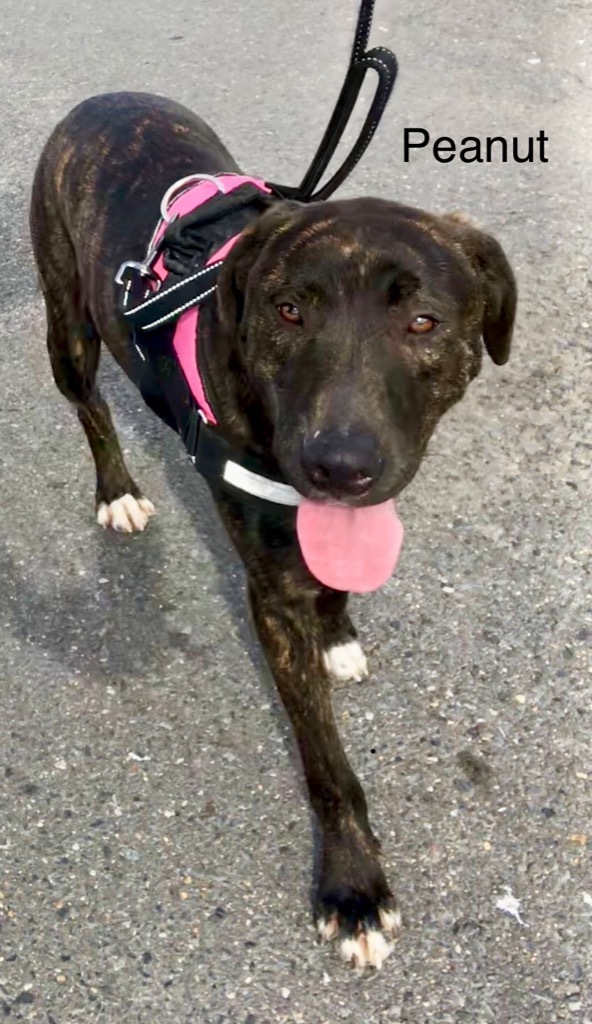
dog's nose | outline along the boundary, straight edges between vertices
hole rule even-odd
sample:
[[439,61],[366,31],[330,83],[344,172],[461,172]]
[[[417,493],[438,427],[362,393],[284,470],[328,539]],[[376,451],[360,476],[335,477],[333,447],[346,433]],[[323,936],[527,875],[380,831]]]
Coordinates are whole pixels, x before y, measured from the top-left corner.
[[354,431],[344,433],[334,430],[325,430],[304,441],[301,457],[301,464],[307,476],[317,489],[327,493],[361,496],[365,494],[382,473],[384,465],[376,438],[370,434]]

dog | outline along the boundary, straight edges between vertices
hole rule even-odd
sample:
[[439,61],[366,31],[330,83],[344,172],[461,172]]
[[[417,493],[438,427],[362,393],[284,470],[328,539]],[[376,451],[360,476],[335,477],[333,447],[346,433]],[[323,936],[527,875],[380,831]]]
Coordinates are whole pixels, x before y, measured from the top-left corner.
[[[414,478],[438,420],[462,395],[481,368],[483,347],[497,365],[508,360],[517,299],[514,275],[499,243],[458,214],[436,215],[381,199],[363,198],[304,204],[273,197],[245,228],[225,260],[215,290],[201,309],[199,353],[220,435],[236,449],[247,449],[266,459],[301,497],[310,513],[310,530],[327,530],[316,546],[333,545],[332,526],[339,511],[348,513],[347,551],[336,552],[353,565],[374,557],[389,532],[382,513]],[[214,131],[189,110],[173,101],[143,93],[114,93],[83,101],[57,126],[43,150],[34,179],[30,218],[32,241],[47,313],[47,345],[56,386],[75,406],[96,463],[96,510],[101,525],[130,532],[144,529],[154,509],[126,468],[108,407],[96,384],[101,340],[132,379],[133,345],[118,308],[115,271],[126,258],[143,259],[162,196],[173,181],[193,173],[241,173]],[[380,968],[402,923],[398,907],[381,867],[379,845],[370,825],[364,792],[345,756],[331,709],[331,679],[363,679],[368,668],[347,611],[348,590],[324,583],[305,561],[295,526],[296,508],[247,505],[234,495],[216,493],[218,512],[245,565],[251,617],[298,743],[310,799],[320,831],[321,853],[313,916],[322,940],[337,940],[345,961]]]

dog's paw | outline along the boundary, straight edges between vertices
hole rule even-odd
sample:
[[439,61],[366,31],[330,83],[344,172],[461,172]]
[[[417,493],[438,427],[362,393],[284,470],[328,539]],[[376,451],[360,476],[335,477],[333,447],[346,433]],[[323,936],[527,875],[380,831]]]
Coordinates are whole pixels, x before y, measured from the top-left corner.
[[356,967],[364,967],[368,966],[380,969],[394,947],[393,939],[397,937],[401,929],[401,917],[399,911],[392,906],[376,905],[361,916],[351,912],[351,908],[344,907],[342,911],[334,910],[325,917],[322,913],[317,918],[317,927],[320,938],[324,943],[339,938],[339,951],[342,959]]
[[155,507],[149,499],[142,497],[136,498],[128,493],[110,503],[102,502],[97,509],[97,523],[105,529],[109,528],[119,532],[133,533],[144,530],[150,517],[155,514]]
[[323,653],[323,661],[326,669],[333,678],[339,681],[352,681],[361,682],[368,674],[368,665],[367,660],[359,643],[355,639],[341,644],[332,646]]

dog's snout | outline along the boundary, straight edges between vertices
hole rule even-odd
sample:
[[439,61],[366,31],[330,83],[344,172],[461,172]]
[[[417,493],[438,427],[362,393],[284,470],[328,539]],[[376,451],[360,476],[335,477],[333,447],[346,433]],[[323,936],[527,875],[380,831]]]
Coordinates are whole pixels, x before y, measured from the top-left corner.
[[329,494],[355,496],[361,496],[365,494],[382,473],[384,464],[376,438],[371,434],[355,431],[344,433],[334,430],[325,430],[318,433],[304,442],[301,455],[301,464],[308,478],[317,489]]

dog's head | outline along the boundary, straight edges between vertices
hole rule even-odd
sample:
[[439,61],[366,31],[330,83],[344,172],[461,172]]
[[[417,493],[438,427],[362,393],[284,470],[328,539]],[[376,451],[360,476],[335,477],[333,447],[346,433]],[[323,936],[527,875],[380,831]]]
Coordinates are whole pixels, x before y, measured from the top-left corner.
[[353,505],[374,505],[398,494],[415,475],[435,425],[444,412],[459,399],[481,366],[482,342],[495,364],[507,362],[516,304],[516,288],[512,272],[499,243],[455,214],[441,217],[378,199],[359,199],[308,205],[276,202],[236,244],[219,282],[219,315],[228,332],[238,332],[235,342],[242,371],[260,400],[271,428],[273,453],[288,481],[306,498],[338,500]]

